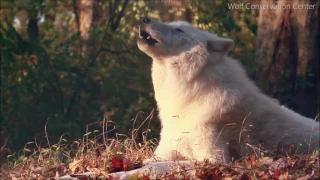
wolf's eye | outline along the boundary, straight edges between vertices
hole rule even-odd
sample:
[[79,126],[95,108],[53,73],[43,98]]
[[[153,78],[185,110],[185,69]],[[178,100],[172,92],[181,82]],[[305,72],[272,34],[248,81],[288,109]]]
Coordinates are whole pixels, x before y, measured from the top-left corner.
[[179,28],[174,29],[179,32],[180,32],[184,33],[184,31]]

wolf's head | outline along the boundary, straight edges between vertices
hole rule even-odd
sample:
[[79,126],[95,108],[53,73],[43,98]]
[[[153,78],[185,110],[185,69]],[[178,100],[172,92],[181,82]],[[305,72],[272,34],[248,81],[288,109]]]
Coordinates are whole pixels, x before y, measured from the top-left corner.
[[[175,67],[179,70],[179,74],[185,74],[189,79],[193,76],[200,72],[205,65],[209,60],[213,63],[222,59],[221,56],[223,56],[229,52],[233,45],[233,40],[219,37],[216,35],[198,29],[194,27],[189,23],[180,21],[168,23],[168,24],[161,23],[146,17],[140,19],[138,45],[139,49],[158,62]],[[213,59],[208,57],[213,57],[217,57]]]

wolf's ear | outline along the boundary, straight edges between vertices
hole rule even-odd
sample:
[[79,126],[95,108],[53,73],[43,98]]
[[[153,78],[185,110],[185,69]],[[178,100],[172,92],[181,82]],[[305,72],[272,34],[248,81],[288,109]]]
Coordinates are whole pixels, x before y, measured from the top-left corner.
[[217,52],[228,53],[231,49],[232,48],[234,43],[232,39],[218,37],[214,40],[211,40],[207,41],[207,47],[208,51]]

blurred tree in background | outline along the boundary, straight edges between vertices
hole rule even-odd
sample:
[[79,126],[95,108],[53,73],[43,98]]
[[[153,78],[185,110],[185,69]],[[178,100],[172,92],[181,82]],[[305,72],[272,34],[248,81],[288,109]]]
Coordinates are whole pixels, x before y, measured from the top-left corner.
[[[71,138],[80,138],[86,131],[86,125],[96,122],[101,122],[107,111],[115,127],[114,132],[127,134],[132,128],[134,118],[139,125],[156,106],[154,99],[150,73],[151,59],[139,51],[136,45],[137,24],[141,16],[147,16],[162,21],[183,20],[188,21],[200,28],[235,40],[235,45],[231,54],[242,62],[250,75],[255,75],[254,62],[255,37],[257,32],[257,23],[258,11],[253,11],[246,9],[230,10],[227,4],[233,1],[218,0],[212,1],[146,1],[124,0],[1,0],[1,20],[0,24],[1,50],[1,146],[6,142],[13,148],[20,148],[28,141],[44,137],[44,127],[47,122],[47,130],[50,140],[55,141],[62,133],[68,133]],[[151,132],[149,137],[157,137],[160,129],[159,122],[155,115],[150,124]],[[144,129],[149,128],[145,124]]]
[[[257,78],[263,88],[267,92],[273,97],[279,99],[284,104],[294,109],[298,112],[310,118],[314,118],[319,111],[319,99],[317,98],[319,93],[319,13],[319,1],[315,0],[304,0],[296,1],[286,0],[271,2],[273,1],[263,0],[260,3],[264,5],[268,5],[272,4],[284,6],[289,5],[294,8],[274,9],[261,9],[258,22],[257,45],[257,49],[255,61],[255,65],[257,69]],[[309,5],[313,5],[314,8],[297,8],[297,6],[302,4]]]

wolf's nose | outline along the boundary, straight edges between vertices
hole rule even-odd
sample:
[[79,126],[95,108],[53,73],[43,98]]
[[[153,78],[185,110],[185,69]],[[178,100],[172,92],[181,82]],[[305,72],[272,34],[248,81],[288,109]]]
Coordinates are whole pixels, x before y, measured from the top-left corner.
[[141,19],[140,19],[142,23],[147,24],[151,22],[151,20],[149,18],[145,17],[141,17]]

